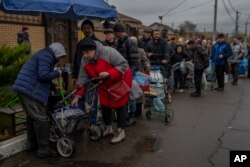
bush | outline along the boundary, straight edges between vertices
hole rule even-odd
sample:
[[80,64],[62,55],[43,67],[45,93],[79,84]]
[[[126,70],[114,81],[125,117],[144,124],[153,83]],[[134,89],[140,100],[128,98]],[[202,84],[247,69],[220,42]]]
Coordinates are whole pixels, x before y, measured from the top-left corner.
[[11,85],[15,79],[21,67],[30,56],[30,55],[29,51],[30,47],[29,45],[20,45],[16,47],[12,47],[5,45],[1,46],[0,47],[0,67],[1,65],[0,73],[1,83],[0,81],[0,86],[4,86]]
[[14,92],[12,91],[10,86],[6,86],[4,87],[0,87],[0,107],[10,107],[18,103],[20,103],[19,98],[18,100],[18,95]]

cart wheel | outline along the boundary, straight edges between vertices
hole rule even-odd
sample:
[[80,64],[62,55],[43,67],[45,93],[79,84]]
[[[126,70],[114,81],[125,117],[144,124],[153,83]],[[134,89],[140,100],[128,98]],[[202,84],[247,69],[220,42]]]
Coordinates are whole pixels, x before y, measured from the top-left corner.
[[174,111],[169,109],[168,110],[165,116],[165,122],[168,123],[169,123],[173,120],[174,116]]
[[147,111],[146,114],[147,119],[150,120],[151,118],[151,112],[149,111]]
[[74,153],[76,149],[75,142],[69,138],[67,137],[63,137],[58,140],[56,145],[58,153],[63,157],[67,158],[71,157]]
[[89,138],[93,141],[98,141],[102,138],[103,134],[103,129],[100,125],[94,124],[90,125],[90,126],[88,130],[88,134]]
[[57,135],[55,131],[50,131],[50,139],[49,137],[50,142],[53,142],[54,143],[58,141],[59,140],[59,136]]
[[50,139],[49,137],[50,142],[53,142],[54,143],[58,141],[60,137],[59,136],[55,127],[51,126],[53,127],[50,127]]

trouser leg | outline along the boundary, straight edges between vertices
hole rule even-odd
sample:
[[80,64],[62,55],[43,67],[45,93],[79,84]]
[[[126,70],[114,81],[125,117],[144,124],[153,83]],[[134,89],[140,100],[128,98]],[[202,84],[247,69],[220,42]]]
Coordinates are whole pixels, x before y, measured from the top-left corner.
[[110,126],[112,122],[112,109],[108,107],[102,106],[102,112],[104,124],[107,126]]
[[116,109],[117,114],[118,128],[120,128],[124,129],[125,128],[126,114],[125,109],[126,111],[125,107],[121,107],[121,108]]

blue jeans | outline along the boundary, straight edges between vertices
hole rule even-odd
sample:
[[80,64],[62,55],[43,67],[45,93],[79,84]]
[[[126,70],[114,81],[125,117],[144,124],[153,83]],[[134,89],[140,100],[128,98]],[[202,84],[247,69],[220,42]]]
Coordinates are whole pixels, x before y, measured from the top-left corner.
[[135,113],[136,111],[136,100],[130,100],[129,99],[128,104],[127,110],[128,108],[131,113]]

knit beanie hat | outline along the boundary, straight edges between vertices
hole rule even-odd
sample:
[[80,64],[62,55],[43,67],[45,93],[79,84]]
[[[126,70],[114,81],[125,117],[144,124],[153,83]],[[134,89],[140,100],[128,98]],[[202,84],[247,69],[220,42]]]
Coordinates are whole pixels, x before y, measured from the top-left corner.
[[121,23],[120,24],[119,22],[115,24],[114,28],[114,32],[125,32],[125,25]]
[[80,44],[79,44],[82,51],[95,50],[96,50],[97,46],[96,47],[96,42],[92,40],[89,38],[85,38],[84,40],[80,41]]
[[83,26],[86,25],[90,25],[92,28],[94,32],[94,25],[92,21],[88,19],[87,19],[83,21],[81,25],[81,29],[83,29]]
[[56,58],[63,57],[61,56],[66,56],[67,54],[64,47],[61,43],[55,42],[57,43],[53,43],[48,47],[51,48],[54,53]]

